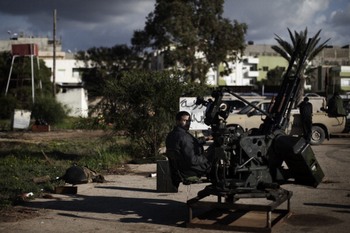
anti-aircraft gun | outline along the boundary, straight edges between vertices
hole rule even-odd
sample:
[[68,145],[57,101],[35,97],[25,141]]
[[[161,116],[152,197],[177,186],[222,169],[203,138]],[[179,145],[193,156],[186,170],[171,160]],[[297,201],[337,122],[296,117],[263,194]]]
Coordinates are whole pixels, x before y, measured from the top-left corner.
[[[228,89],[220,88],[212,92],[213,99],[205,100],[199,97],[196,103],[206,106],[205,118],[204,123],[212,128],[213,143],[208,147],[208,155],[212,162],[212,168],[209,177],[211,184],[198,193],[197,197],[187,203],[191,204],[209,195],[215,195],[231,200],[239,199],[240,196],[251,197],[264,196],[277,201],[283,193],[291,196],[291,192],[281,189],[280,185],[288,182],[315,187],[320,183],[324,175],[309,144],[301,137],[290,136],[285,134],[285,130],[288,126],[290,114],[297,96],[300,83],[301,73],[306,62],[307,54],[310,47],[310,41],[305,48],[300,40],[292,56],[287,70],[284,75],[281,87],[276,97],[271,100],[270,108],[265,112]],[[259,129],[241,134],[239,130],[227,126],[225,121],[230,111],[229,107],[222,101],[224,93],[229,93],[266,115]]]

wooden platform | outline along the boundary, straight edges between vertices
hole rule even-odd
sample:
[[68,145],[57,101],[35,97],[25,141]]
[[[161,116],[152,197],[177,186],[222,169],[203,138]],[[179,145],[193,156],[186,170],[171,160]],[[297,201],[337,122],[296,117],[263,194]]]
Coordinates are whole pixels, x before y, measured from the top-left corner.
[[[203,201],[197,197],[188,201],[189,215],[189,220],[186,227],[195,228],[212,229],[219,230],[238,231],[261,232],[272,232],[272,227],[276,224],[290,213],[290,199],[292,195],[292,192],[285,191],[278,199],[272,201],[265,198],[248,198],[246,203],[241,203],[237,202],[229,203],[221,203],[220,199],[216,202]],[[284,202],[286,204],[285,208],[280,208]]]
[[[233,210],[213,209],[199,216],[192,219],[191,222],[187,223],[187,227],[192,228],[213,229],[217,230],[238,231],[263,232],[272,232],[272,227],[278,223],[282,219],[288,215],[289,211],[285,210],[276,210],[270,213],[261,211],[255,211]],[[271,221],[271,225],[269,227],[267,221]]]

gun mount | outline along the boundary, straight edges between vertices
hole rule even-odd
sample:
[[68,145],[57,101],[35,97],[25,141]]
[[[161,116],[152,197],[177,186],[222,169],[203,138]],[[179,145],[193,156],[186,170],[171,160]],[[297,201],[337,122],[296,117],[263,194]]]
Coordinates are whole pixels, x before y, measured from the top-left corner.
[[[211,184],[198,193],[197,197],[188,201],[189,206],[207,196],[214,195],[233,202],[241,197],[264,197],[279,203],[291,198],[291,192],[282,189],[280,185],[288,182],[315,187],[320,183],[324,175],[322,170],[318,163],[310,146],[302,137],[287,136],[284,131],[288,125],[290,113],[298,92],[301,74],[310,45],[303,48],[299,42],[290,61],[289,66],[284,75],[282,85],[276,97],[272,99],[269,111],[263,111],[226,88],[220,88],[212,92],[213,99],[205,101],[201,98],[197,98],[197,103],[206,106],[205,118],[204,123],[212,128],[213,143],[207,149],[208,155],[212,160],[212,168],[209,177]],[[224,93],[229,93],[250,105],[267,116],[258,130],[241,133],[238,129],[226,127],[226,119],[231,110],[222,101]],[[286,164],[288,168],[281,166]]]

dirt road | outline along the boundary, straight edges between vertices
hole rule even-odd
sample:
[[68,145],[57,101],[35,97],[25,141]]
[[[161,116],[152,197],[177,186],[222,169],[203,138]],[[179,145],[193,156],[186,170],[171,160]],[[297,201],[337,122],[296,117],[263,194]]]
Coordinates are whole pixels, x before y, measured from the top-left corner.
[[[147,164],[145,165],[130,165],[132,173],[124,175],[115,175],[105,176],[109,183],[93,183],[78,185],[78,195],[54,195],[48,199],[36,199],[18,207],[22,211],[32,213],[33,218],[20,220],[13,222],[0,222],[0,232],[14,233],[19,232],[33,233],[42,232],[150,232],[173,232],[177,233],[206,232],[221,232],[221,231],[185,228],[184,224],[187,219],[187,213],[186,200],[196,196],[198,191],[202,190],[207,184],[197,184],[189,186],[181,185],[178,193],[160,193],[156,191],[156,179],[147,175],[156,172],[156,164]],[[316,189],[297,185],[283,185],[283,188],[293,192],[291,200],[291,214],[272,228],[274,233],[308,232],[319,233],[332,232],[342,233],[349,232],[350,226],[350,181],[349,177],[350,153],[350,140],[346,138],[334,138],[321,145],[312,147],[325,174],[324,180]]]

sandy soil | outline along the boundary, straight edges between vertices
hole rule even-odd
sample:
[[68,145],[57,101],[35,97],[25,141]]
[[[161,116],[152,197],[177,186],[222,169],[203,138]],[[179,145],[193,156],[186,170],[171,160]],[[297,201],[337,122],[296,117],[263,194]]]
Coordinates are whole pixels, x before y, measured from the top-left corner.
[[[207,184],[196,184],[188,186],[180,185],[179,193],[161,193],[156,190],[157,178],[149,175],[157,172],[157,164],[146,164],[142,165],[129,165],[130,172],[123,175],[109,175],[105,177],[108,183],[93,183],[78,185],[78,193],[74,195],[65,195],[53,194],[27,201],[13,211],[8,213],[0,218],[0,232],[14,233],[19,232],[97,232],[170,232],[182,233],[201,232],[227,232],[218,230],[209,230],[186,228],[185,226],[188,219],[188,212],[186,201],[196,196]],[[350,146],[348,138],[334,138],[319,146],[312,147],[325,174],[324,180],[316,189],[293,184],[283,185],[283,188],[293,192],[291,200],[291,211],[288,216],[273,227],[273,232],[280,233],[308,232],[319,233],[331,232],[346,233],[350,227],[350,182],[348,169],[350,162]],[[215,202],[215,197],[209,197],[206,201]]]

